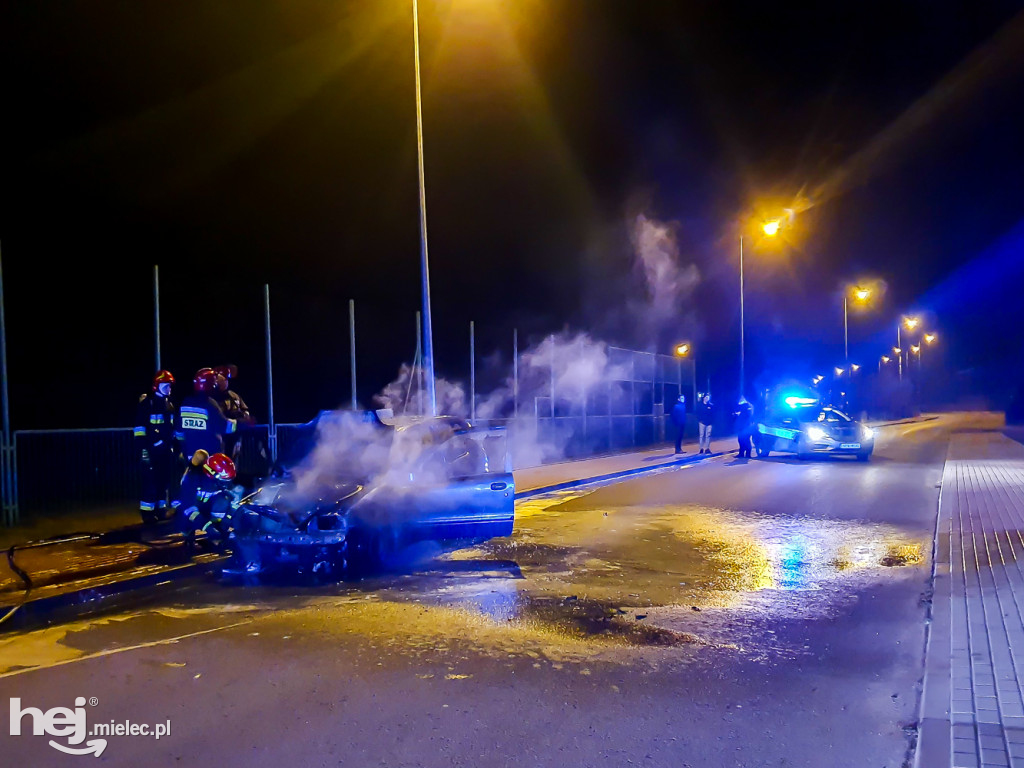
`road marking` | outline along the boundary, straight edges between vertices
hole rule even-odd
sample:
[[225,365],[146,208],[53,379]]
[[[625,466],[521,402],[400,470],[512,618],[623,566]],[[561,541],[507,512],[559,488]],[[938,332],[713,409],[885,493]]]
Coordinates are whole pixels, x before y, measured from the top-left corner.
[[252,623],[255,619],[250,619],[244,621],[173,637],[130,646],[105,650],[40,666],[28,667],[7,672],[0,674],[0,679],[19,675],[30,672],[39,671],[97,658],[109,656],[124,652],[177,643],[179,641],[241,626]]

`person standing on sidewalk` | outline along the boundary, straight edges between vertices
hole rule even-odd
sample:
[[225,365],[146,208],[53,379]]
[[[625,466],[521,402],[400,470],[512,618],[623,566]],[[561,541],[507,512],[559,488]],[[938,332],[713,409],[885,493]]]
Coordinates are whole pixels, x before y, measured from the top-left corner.
[[734,414],[736,430],[739,448],[738,458],[751,458],[753,426],[753,407],[745,398],[741,396],[737,410]]
[[674,405],[671,412],[671,420],[676,430],[675,445],[675,454],[682,454],[682,448],[681,444],[683,439],[686,420],[685,396],[680,394],[677,401]]
[[702,397],[697,412],[699,427],[699,454],[711,454],[710,448],[712,429],[714,414],[714,407],[711,401],[710,394],[706,393]]
[[168,496],[172,486],[176,457],[179,452],[176,431],[176,410],[170,398],[174,378],[170,371],[160,370],[153,377],[151,392],[143,394],[138,400],[136,424],[133,432],[141,466],[140,513],[144,524],[154,524],[164,517],[169,502]]

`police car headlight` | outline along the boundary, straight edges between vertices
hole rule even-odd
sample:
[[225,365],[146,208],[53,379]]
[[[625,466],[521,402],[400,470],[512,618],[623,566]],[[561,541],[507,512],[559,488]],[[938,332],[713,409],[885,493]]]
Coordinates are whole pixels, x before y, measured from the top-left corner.
[[811,441],[819,441],[824,439],[827,437],[827,433],[823,429],[813,426],[808,428],[806,434]]
[[874,439],[875,433],[873,429],[869,427],[862,425],[861,428],[861,437],[862,441],[869,441]]

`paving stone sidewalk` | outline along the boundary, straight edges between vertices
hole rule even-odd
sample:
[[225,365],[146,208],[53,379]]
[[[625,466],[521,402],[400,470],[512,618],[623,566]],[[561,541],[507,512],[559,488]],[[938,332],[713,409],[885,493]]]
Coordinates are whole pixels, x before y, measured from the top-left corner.
[[943,474],[937,530],[933,611],[927,651],[917,765],[923,768],[1024,768],[1024,578],[1024,446],[995,431],[953,435]]

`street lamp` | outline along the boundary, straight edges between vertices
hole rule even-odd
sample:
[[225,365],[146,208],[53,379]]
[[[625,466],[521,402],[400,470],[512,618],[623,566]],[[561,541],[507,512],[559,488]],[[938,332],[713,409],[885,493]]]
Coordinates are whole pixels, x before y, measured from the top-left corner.
[[418,7],[418,0],[411,0],[414,20],[414,39],[415,91],[418,167],[421,270],[423,314],[423,365],[426,370],[427,390],[430,415],[436,417],[437,411],[432,334],[432,321],[430,295],[427,228],[425,201],[425,183],[421,91]]
[[890,362],[890,358],[888,356],[882,355],[880,358],[878,366],[879,374],[881,373],[882,365]]
[[[744,394],[745,384],[745,302],[744,279],[744,237],[741,230],[739,241],[740,287],[740,305],[741,337],[739,389],[741,398]],[[774,237],[778,234],[783,223],[783,218],[775,218],[762,222],[761,229],[765,236]],[[793,212],[789,209],[785,209],[791,219]]]
[[851,290],[855,300],[861,302],[866,302],[871,294],[870,289],[854,286],[850,289],[844,291],[844,360],[849,364],[848,341],[848,301]]
[[[692,408],[693,412],[696,412],[696,366],[695,357],[693,354],[693,345],[687,342],[676,344],[675,351],[676,356],[681,359],[689,357],[691,362],[691,370],[692,378],[691,382]],[[680,395],[682,390],[681,375],[681,369],[680,367],[678,384]]]
[[[897,326],[897,348],[902,347],[901,332],[904,325],[908,331],[913,331],[920,323],[920,319],[917,317],[903,316]],[[899,378],[902,382],[902,368],[903,359],[901,354],[899,361]],[[908,358],[908,367],[909,365],[909,356]]]

